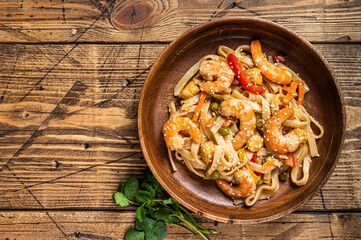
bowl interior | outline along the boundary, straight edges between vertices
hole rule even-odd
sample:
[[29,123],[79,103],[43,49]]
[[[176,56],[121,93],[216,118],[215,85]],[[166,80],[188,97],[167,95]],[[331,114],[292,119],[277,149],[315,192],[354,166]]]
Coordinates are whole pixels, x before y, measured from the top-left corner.
[[[212,219],[224,222],[230,221],[241,223],[261,222],[273,219],[292,211],[308,200],[316,191],[324,185],[335,167],[343,140],[344,124],[344,109],[337,85],[325,61],[313,48],[309,43],[290,31],[270,22],[257,19],[226,19],[199,26],[184,34],[170,45],[157,60],[150,72],[144,86],[140,102],[138,119],[139,133],[143,151],[148,164],[158,180],[169,193],[184,205],[192,210]],[[317,141],[320,157],[312,159],[309,181],[304,187],[298,187],[288,182],[280,184],[280,188],[276,195],[268,200],[261,200],[251,207],[234,206],[232,200],[221,192],[213,181],[204,180],[190,172],[184,164],[176,162],[178,170],[173,172],[169,162],[167,150],[162,133],[162,127],[169,117],[167,105],[171,101],[180,101],[173,97],[173,90],[176,84],[186,71],[201,58],[208,54],[215,54],[218,47],[224,45],[234,49],[238,46],[245,44],[250,44],[251,39],[261,39],[262,49],[267,55],[274,54],[285,55],[287,60],[286,65],[295,71],[308,85],[310,89],[305,98],[304,105],[311,115],[323,125],[325,130],[324,136]]]

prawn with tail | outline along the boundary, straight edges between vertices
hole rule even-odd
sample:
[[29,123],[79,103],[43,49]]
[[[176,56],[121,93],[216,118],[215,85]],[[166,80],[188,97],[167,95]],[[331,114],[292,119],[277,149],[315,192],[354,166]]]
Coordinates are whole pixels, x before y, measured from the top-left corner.
[[194,142],[198,143],[202,142],[202,135],[199,129],[195,123],[189,118],[185,117],[176,116],[171,119],[164,125],[163,129],[163,133],[166,144],[169,149],[173,151],[178,150],[182,148],[184,143],[184,139],[183,138],[179,132],[183,130],[188,133]]
[[255,129],[256,123],[256,119],[255,114],[253,109],[247,105],[243,104],[240,100],[231,98],[224,100],[221,104],[220,109],[220,113],[224,116],[235,116],[240,120],[240,124],[239,131],[232,141],[233,147],[236,151],[237,150],[244,146],[246,142],[253,134]]
[[218,60],[203,60],[200,65],[200,73],[205,81],[200,86],[201,91],[209,93],[218,93],[224,91],[231,86],[231,84],[234,78],[234,74],[229,65],[225,62]]
[[254,192],[256,188],[256,184],[252,178],[252,176],[248,172],[241,170],[239,170],[234,173],[234,177],[238,182],[239,184],[235,186],[230,186],[232,185],[228,182],[222,179],[218,179],[216,182],[218,187],[227,195],[233,198],[244,198],[248,196]]
[[281,127],[282,123],[286,120],[293,114],[293,110],[289,108],[284,108],[280,110],[272,117],[266,122],[265,131],[265,139],[269,147],[273,150],[281,154],[289,152],[293,152],[297,150],[299,146],[299,144],[305,140],[305,134],[303,130],[299,129],[295,129],[284,135],[281,132]]
[[265,57],[262,52],[261,44],[259,40],[253,40],[250,45],[253,60],[258,68],[260,69],[262,74],[271,81],[280,84],[285,85],[290,83],[292,79],[292,74],[287,71],[268,62],[268,61]]

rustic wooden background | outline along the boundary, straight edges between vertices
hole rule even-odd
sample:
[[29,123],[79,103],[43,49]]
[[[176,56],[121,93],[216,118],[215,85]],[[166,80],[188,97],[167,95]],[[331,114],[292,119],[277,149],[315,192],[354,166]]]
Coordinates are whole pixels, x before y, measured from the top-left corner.
[[[0,8],[0,239],[121,239],[127,228],[131,227],[136,216],[133,208],[121,209],[113,202],[112,197],[120,180],[132,175],[139,176],[146,166],[139,144],[136,122],[138,100],[146,75],[157,57],[168,44],[183,32],[199,24],[219,18],[235,16],[252,16],[264,18],[281,24],[300,34],[312,43],[330,63],[341,86],[346,105],[347,119],[346,139],[340,161],[329,181],[317,195],[299,210],[278,220],[257,225],[241,225],[221,224],[198,216],[199,221],[219,232],[213,239],[349,239],[361,237],[361,140],[361,54],[361,1],[357,0],[261,1],[249,0],[239,1],[217,0],[146,0],[142,1],[86,0],[1,0]],[[177,228],[169,227],[168,239],[191,239],[192,236]]]

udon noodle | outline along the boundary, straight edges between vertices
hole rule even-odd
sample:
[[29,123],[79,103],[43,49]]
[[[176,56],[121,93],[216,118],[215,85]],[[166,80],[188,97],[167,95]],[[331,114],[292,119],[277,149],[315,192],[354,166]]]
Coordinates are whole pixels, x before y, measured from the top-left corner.
[[[311,158],[319,156],[316,141],[323,136],[323,128],[307,111],[302,104],[304,96],[309,90],[307,84],[294,72],[281,62],[286,61],[283,56],[270,56],[266,58],[262,52],[260,42],[256,40],[249,45],[238,46],[235,50],[225,46],[218,46],[217,55],[209,55],[205,56],[192,66],[179,81],[174,90],[174,95],[182,99],[179,104],[174,102],[168,104],[170,115],[169,120],[164,124],[163,133],[168,149],[170,162],[173,170],[177,171],[175,161],[180,161],[186,165],[190,171],[202,178],[214,180],[222,191],[233,199],[235,204],[244,203],[248,206],[253,206],[259,199],[267,199],[273,196],[279,188],[279,181],[290,181],[299,186],[305,185],[309,178]],[[313,129],[317,130],[318,134],[313,133]]]

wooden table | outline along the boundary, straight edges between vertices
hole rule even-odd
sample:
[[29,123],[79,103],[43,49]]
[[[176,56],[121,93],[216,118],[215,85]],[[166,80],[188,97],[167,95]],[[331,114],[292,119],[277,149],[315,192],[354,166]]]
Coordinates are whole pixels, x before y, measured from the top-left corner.
[[[361,78],[361,1],[344,0],[314,1],[265,1],[191,0],[187,1],[165,0],[125,1],[71,0],[21,0],[7,1],[3,0],[0,4],[0,195],[0,239],[120,239],[136,218],[133,207],[122,209],[113,202],[112,195],[116,190],[119,181],[133,175],[140,177],[147,164],[142,156],[137,133],[137,104],[144,80],[152,64],[167,45],[183,32],[199,24],[219,18],[235,16],[256,16],[282,24],[311,41],[331,65],[341,86],[346,105],[347,119],[346,139],[340,161],[329,181],[315,197],[294,213],[272,222],[255,225],[235,225],[218,223],[198,216],[199,221],[220,233],[210,239],[349,239],[361,237],[361,184],[360,180],[361,166]],[[175,227],[168,227],[168,239],[192,239],[191,235]]]

